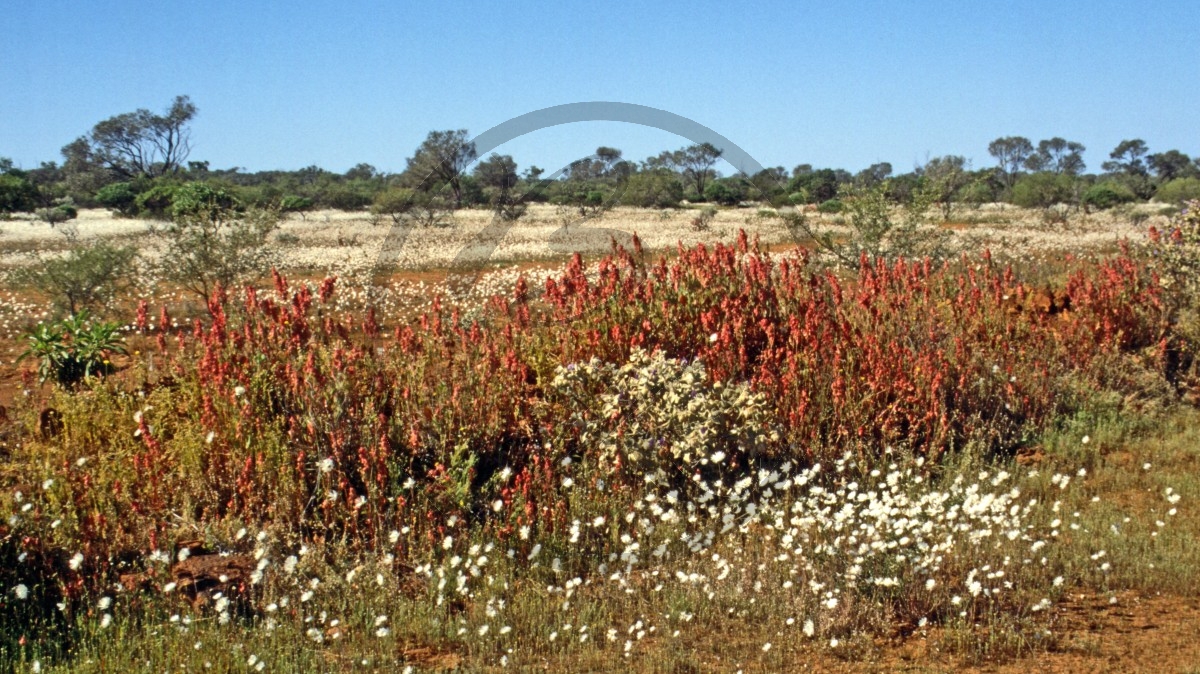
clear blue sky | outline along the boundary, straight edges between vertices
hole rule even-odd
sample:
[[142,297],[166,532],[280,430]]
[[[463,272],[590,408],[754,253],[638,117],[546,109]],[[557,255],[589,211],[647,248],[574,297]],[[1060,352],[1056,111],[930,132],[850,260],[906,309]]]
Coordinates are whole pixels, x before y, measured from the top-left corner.
[[[189,94],[198,107],[192,159],[209,159],[214,168],[293,169],[312,164],[340,172],[361,161],[396,172],[430,129],[466,128],[475,135],[513,116],[556,104],[598,99],[654,106],[688,117],[727,136],[765,166],[807,164],[857,170],[887,160],[901,173],[930,156],[961,153],[977,167],[991,166],[986,144],[997,136],[1062,137],[1084,143],[1090,172],[1122,138],[1143,137],[1153,152],[1173,149],[1200,155],[1200,0],[1110,1],[1059,0],[896,2],[612,2],[608,3],[306,2],[289,3],[216,0],[202,3],[39,0],[7,4],[0,48],[0,153],[28,169],[45,160],[61,160],[58,149],[106,117],[144,107],[161,112],[176,94]],[[619,123],[581,123],[533,133],[502,146],[523,168],[531,163],[554,170],[603,144],[621,148],[631,160],[687,144],[671,133]]]

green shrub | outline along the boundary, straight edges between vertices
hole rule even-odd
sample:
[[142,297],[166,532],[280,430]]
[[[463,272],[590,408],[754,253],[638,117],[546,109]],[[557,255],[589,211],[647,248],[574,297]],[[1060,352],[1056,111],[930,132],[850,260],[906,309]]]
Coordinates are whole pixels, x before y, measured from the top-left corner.
[[98,203],[122,216],[132,216],[137,214],[137,199],[138,195],[131,183],[127,182],[119,182],[106,185],[96,192],[95,199]]
[[511,190],[488,187],[486,191],[487,195],[487,202],[495,217],[502,221],[509,222],[514,222],[524,217],[527,211],[527,205],[524,200],[515,195]]
[[818,211],[822,213],[834,214],[842,212],[843,208],[843,203],[838,199],[831,199],[821,203],[818,207]]
[[103,322],[93,323],[85,310],[55,323],[41,324],[25,335],[29,346],[18,359],[33,357],[38,359],[38,374],[42,382],[52,379],[62,387],[74,387],[77,383],[112,372],[111,355],[126,352],[116,323]]
[[198,295],[207,303],[214,297],[218,288],[228,288],[266,273],[270,265],[266,244],[270,233],[278,226],[278,213],[269,209],[242,209],[228,192],[195,183],[179,203],[178,215],[164,233],[168,240],[168,248],[162,259],[161,270],[165,278]]
[[273,204],[281,204],[285,194],[277,185],[267,183],[253,186],[240,186],[235,189],[238,200],[248,207],[268,208]]
[[25,212],[33,210],[39,202],[39,195],[36,185],[21,171],[11,171],[0,175],[0,213]]
[[176,221],[193,217],[197,217],[211,220],[223,217],[227,214],[243,211],[242,205],[235,195],[225,189],[198,182],[190,182],[177,187],[173,192],[170,209],[171,218]]
[[616,205],[617,196],[608,185],[599,185],[577,180],[569,180],[556,185],[557,193],[550,200],[560,207],[560,217],[566,226],[579,220],[599,217]]
[[418,198],[415,190],[407,188],[390,188],[376,195],[371,210],[375,215],[386,215],[392,218],[398,225],[404,213],[415,206]]
[[1200,200],[1200,178],[1187,177],[1172,180],[1159,187],[1155,195],[1155,200],[1164,203],[1175,205],[1181,205],[1185,202],[1193,200]]
[[314,205],[314,201],[310,198],[296,195],[288,195],[281,198],[279,208],[282,213],[299,213],[304,220],[307,212],[313,209]]
[[978,206],[986,203],[990,203],[998,200],[998,195],[996,190],[992,184],[986,179],[979,179],[971,182],[959,189],[956,198],[959,202]]
[[717,208],[710,206],[702,208],[699,213],[691,222],[691,228],[695,231],[709,231],[712,222],[717,214]]
[[1110,181],[1105,181],[1092,186],[1085,191],[1081,199],[1083,204],[1088,207],[1104,210],[1126,203],[1136,201],[1137,197],[1130,188],[1121,183]]
[[49,297],[57,310],[71,314],[88,310],[95,310],[113,299],[130,275],[136,254],[132,247],[115,247],[104,242],[89,246],[73,249],[66,256],[42,260],[39,264],[14,272],[14,281],[19,285],[32,288]]
[[776,210],[764,208],[758,208],[754,214],[746,216],[745,221],[747,225],[754,227],[761,227],[766,225],[771,221],[780,218],[780,214]]
[[707,200],[726,206],[736,206],[746,198],[746,182],[738,178],[724,178],[710,182],[705,188],[704,196]]
[[371,210],[374,215],[390,217],[396,226],[410,224],[423,227],[444,226],[449,224],[452,211],[450,202],[440,193],[423,192],[407,188],[391,188],[376,195]]
[[620,200],[626,205],[647,208],[670,208],[677,207],[684,197],[682,184],[677,175],[671,171],[661,170],[657,171],[646,171],[630,176]]
[[901,209],[896,209],[893,202],[893,180],[871,186],[843,184],[838,201],[840,205],[839,214],[834,217],[834,224],[840,225],[848,223],[852,230],[846,240],[821,224],[810,222],[802,209],[782,215],[793,237],[804,237],[849,268],[857,268],[864,253],[869,258],[923,257],[942,258],[948,255],[949,232],[921,227],[935,194],[920,183],[903,198]]
[[333,186],[318,196],[317,200],[322,206],[343,211],[357,211],[372,205],[372,196],[364,190],[351,185],[338,185]]
[[59,224],[77,218],[78,212],[73,203],[69,202],[65,202],[52,207],[39,209],[35,213],[37,219],[52,225]]
[[792,206],[796,203],[792,201],[791,196],[784,192],[779,192],[772,196],[769,201],[770,207],[777,209],[782,209]]
[[1062,174],[1044,173],[1031,174],[1020,179],[1013,187],[1011,199],[1014,204],[1028,208],[1048,208],[1058,203],[1069,203],[1073,200],[1074,192],[1074,184],[1072,176]]
[[134,201],[139,215],[148,215],[156,218],[167,219],[171,212],[174,196],[179,186],[173,183],[158,183],[138,195]]

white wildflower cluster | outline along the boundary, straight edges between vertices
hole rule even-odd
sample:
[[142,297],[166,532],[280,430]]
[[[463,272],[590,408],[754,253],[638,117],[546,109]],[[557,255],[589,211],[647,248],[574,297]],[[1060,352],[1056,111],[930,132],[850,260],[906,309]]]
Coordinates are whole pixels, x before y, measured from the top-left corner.
[[[876,608],[911,602],[923,606],[924,615],[914,617],[923,627],[930,618],[977,616],[1035,594],[1026,606],[1032,614],[1051,608],[1064,583],[1061,576],[1050,582],[1048,572],[1021,573],[1021,566],[1046,567],[1045,548],[1058,540],[1053,508],[1023,494],[1022,479],[1003,471],[983,471],[935,486],[924,476],[921,459],[869,471],[847,455],[838,461],[801,470],[789,462],[771,467],[757,467],[735,479],[692,480],[697,495],[685,495],[662,470],[646,475],[641,495],[624,514],[571,521],[564,533],[572,559],[548,556],[542,543],[529,541],[528,553],[499,555],[510,562],[502,570],[491,566],[492,545],[443,538],[431,562],[416,569],[431,582],[430,592],[439,606],[460,598],[485,607],[477,623],[459,617],[459,634],[505,646],[513,642],[505,619],[512,573],[546,579],[545,600],[564,616],[572,614],[584,591],[591,597],[668,592],[709,610],[738,616],[762,597],[792,607],[795,612],[780,621],[809,638],[845,639],[846,612],[866,601]],[[640,639],[659,630],[677,637],[691,622],[690,612],[640,616],[633,624],[550,622],[541,637],[552,643],[596,640],[618,646],[623,655],[635,653]],[[600,527],[605,535],[587,535]]]
[[595,449],[597,454],[610,463],[618,457],[635,474],[646,474],[664,466],[671,470],[720,463],[735,452],[752,456],[760,452],[767,441],[766,399],[745,385],[710,382],[704,365],[698,361],[687,362],[666,357],[661,351],[650,353],[635,348],[626,364],[618,365],[593,361],[558,368],[551,386],[560,394],[575,399],[581,412],[578,420],[586,426],[581,441]]
[[[792,597],[795,605],[809,611],[808,621],[831,622],[838,614],[843,594],[881,598],[917,592],[931,611],[943,608],[964,614],[974,604],[994,602],[1016,590],[1012,578],[1016,565],[1045,562],[1032,553],[1044,545],[1036,519],[1042,512],[1036,500],[1024,498],[1008,473],[980,474],[971,482],[961,476],[943,489],[932,488],[921,475],[919,461],[908,469],[892,464],[885,473],[877,470],[865,478],[855,476],[848,456],[827,469],[820,465],[797,471],[788,463],[773,469],[763,468],[731,484],[701,483],[702,496],[688,502],[678,501],[667,511],[655,511],[655,493],[647,495],[645,510],[657,517],[634,517],[635,530],[627,534],[629,541],[651,550],[650,561],[678,559],[680,563],[665,577],[699,591],[701,597],[720,602],[723,595],[733,608],[745,601],[744,591],[764,592],[763,579],[746,588],[745,577],[775,578],[774,594]],[[739,558],[745,537],[752,535],[774,553],[754,564]],[[609,578],[627,577],[640,560],[635,554],[622,554],[625,571]],[[975,566],[962,566],[963,559],[971,559]]]

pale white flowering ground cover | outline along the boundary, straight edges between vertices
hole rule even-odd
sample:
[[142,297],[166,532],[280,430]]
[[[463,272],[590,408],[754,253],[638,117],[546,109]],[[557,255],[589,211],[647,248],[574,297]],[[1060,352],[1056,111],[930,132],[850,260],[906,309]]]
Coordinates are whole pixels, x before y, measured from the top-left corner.
[[[295,237],[295,243],[275,243],[282,268],[325,270],[339,264],[374,265],[384,250],[384,257],[400,269],[447,268],[466,246],[469,264],[479,264],[486,252],[491,261],[504,263],[557,258],[574,251],[595,255],[609,250],[611,235],[623,244],[636,231],[649,251],[671,250],[680,242],[687,248],[698,243],[731,242],[742,228],[768,245],[793,242],[791,235],[772,209],[743,208],[719,210],[708,230],[697,231],[690,226],[696,211],[688,209],[659,210],[618,207],[598,218],[578,222],[551,205],[535,204],[511,228],[495,227],[490,210],[465,209],[456,213],[450,227],[420,228],[408,232],[401,247],[389,219],[378,219],[365,212],[320,211],[301,218],[294,215],[283,219],[278,232]],[[1123,238],[1140,238],[1148,225],[1166,223],[1161,204],[1143,204],[1133,209],[1093,213],[1071,212],[1066,222],[1045,223],[1043,212],[992,203],[979,208],[958,208],[951,220],[960,235],[965,232],[989,245],[1006,244],[1010,253],[1033,253],[1050,250],[1071,251],[1112,245]],[[107,239],[135,244],[151,259],[161,254],[163,242],[147,232],[161,224],[135,219],[116,218],[103,209],[83,209],[78,219],[65,226],[82,241]],[[0,269],[31,263],[31,252],[64,250],[69,244],[62,227],[30,220],[6,222],[0,235]],[[842,216],[810,212],[808,217],[835,228],[842,222]],[[930,214],[930,223],[938,224],[938,218]]]

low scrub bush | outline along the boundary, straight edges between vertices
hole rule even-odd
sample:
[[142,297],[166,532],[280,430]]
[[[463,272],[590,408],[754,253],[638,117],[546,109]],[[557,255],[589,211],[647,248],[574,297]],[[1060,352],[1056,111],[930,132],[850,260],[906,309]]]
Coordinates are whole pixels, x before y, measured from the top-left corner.
[[1075,194],[1074,190],[1075,182],[1074,177],[1066,174],[1056,174],[1048,172],[1040,172],[1027,175],[1021,178],[1013,185],[1011,193],[1011,202],[1017,205],[1028,208],[1048,208],[1060,203],[1071,203],[1074,199]]
[[105,186],[96,192],[95,197],[96,202],[121,216],[129,217],[137,215],[138,211],[137,202],[138,195],[133,184],[128,182],[117,182]]
[[139,192],[135,198],[134,203],[138,215],[163,220],[170,219],[174,196],[180,185],[174,183],[158,182],[143,191]]
[[648,208],[677,208],[684,197],[684,187],[677,174],[667,170],[656,170],[636,173],[628,178],[620,197],[622,205]]
[[924,217],[933,203],[934,192],[920,184],[904,197],[898,195],[891,181],[872,186],[844,185],[837,200],[838,210],[833,216],[834,225],[844,225],[848,219],[851,230],[848,238],[839,235],[818,223],[811,222],[804,211],[795,211],[785,214],[784,220],[794,237],[807,239],[840,264],[850,268],[858,267],[860,256],[898,258],[902,257],[943,259],[949,254],[947,243],[950,238],[949,232],[923,226]]
[[842,212],[844,206],[840,199],[830,199],[818,205],[818,211],[822,213],[833,214]]
[[717,214],[717,209],[711,206],[702,208],[696,216],[692,218],[690,225],[691,229],[698,232],[708,231]]
[[65,201],[54,206],[45,208],[37,209],[35,213],[36,218],[53,226],[75,219],[78,215],[78,211],[73,202]]
[[395,226],[438,227],[447,226],[453,223],[453,209],[447,196],[437,193],[424,192],[407,188],[391,188],[376,195],[370,211],[377,216],[389,216]]
[[176,191],[171,208],[173,219],[162,233],[167,243],[167,250],[160,264],[160,271],[164,277],[199,297],[207,304],[225,288],[263,276],[269,268],[270,252],[266,246],[269,235],[278,227],[278,212],[271,209],[244,209],[235,197],[227,191],[200,183],[191,183]]
[[31,288],[50,298],[55,308],[62,313],[73,314],[86,310],[94,311],[110,303],[121,289],[128,285],[137,253],[131,247],[118,247],[104,242],[84,247],[75,247],[62,257],[51,257],[40,260],[37,264],[15,271],[11,279],[18,285]]
[[313,209],[315,205],[313,200],[307,197],[292,195],[288,195],[283,197],[280,201],[279,209],[281,213],[300,213],[302,220],[306,219],[306,214]]
[[1103,210],[1109,209],[1119,205],[1136,201],[1137,197],[1130,188],[1120,183],[1112,181],[1105,181],[1088,188],[1082,196],[1081,201],[1085,206]]
[[1179,206],[1189,201],[1200,200],[1200,178],[1192,177],[1185,177],[1172,180],[1160,186],[1155,193],[1155,201]]
[[726,206],[736,206],[748,198],[752,188],[747,181],[739,177],[732,177],[728,178],[719,178],[710,182],[704,189],[704,200]]

